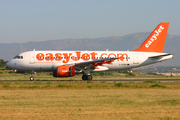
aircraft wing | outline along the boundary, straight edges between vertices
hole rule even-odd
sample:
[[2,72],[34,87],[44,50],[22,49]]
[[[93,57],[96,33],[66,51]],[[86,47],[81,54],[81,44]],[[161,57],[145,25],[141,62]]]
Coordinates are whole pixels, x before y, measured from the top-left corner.
[[96,60],[83,62],[72,64],[72,65],[76,67],[76,69],[82,70],[91,69],[96,69],[97,66],[104,66],[104,64],[114,64],[112,62],[116,59],[118,58],[103,58],[105,59],[100,59]]

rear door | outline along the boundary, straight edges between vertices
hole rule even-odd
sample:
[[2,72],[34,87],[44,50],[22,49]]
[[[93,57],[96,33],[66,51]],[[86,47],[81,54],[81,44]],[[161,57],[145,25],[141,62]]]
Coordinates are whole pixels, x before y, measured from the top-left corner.
[[133,56],[133,64],[139,64],[139,54],[138,53],[134,53]]

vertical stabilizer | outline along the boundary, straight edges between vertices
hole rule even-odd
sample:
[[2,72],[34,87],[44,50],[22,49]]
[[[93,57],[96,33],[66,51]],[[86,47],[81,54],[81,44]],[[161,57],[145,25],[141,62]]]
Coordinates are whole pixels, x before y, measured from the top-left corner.
[[164,46],[165,42],[168,29],[169,25],[169,23],[167,22],[163,22],[161,23],[160,23],[150,35],[145,41],[138,49],[137,49],[133,51],[146,52],[158,52],[162,53],[163,51]]

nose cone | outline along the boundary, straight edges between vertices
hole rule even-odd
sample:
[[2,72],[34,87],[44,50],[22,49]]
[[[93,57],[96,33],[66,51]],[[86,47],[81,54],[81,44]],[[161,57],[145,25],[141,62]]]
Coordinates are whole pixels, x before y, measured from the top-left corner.
[[12,60],[11,60],[7,62],[7,66],[10,68],[12,68],[13,62],[12,64]]
[[8,61],[6,65],[9,67],[9,63],[10,65],[9,61]]

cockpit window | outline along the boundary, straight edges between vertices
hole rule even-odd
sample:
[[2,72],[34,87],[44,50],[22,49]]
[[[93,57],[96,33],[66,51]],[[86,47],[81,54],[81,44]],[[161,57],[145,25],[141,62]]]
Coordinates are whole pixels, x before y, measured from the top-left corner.
[[19,56],[15,56],[14,59],[15,59]]
[[18,55],[13,58],[15,59],[23,59],[23,56],[20,56]]

